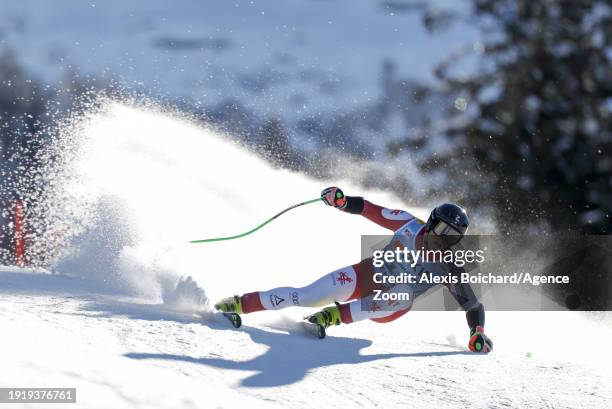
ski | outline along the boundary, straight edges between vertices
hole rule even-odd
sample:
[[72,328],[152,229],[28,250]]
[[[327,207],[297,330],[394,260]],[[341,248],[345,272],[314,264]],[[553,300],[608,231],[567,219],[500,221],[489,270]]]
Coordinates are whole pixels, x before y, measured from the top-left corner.
[[322,326],[318,324],[309,322],[310,321],[303,320],[302,322],[302,326],[305,330],[305,331],[311,335],[315,336],[320,339],[321,339],[325,338],[326,334],[325,328]]
[[236,313],[224,312],[223,311],[222,315],[229,320],[233,327],[237,329],[237,328],[241,328],[242,322],[240,315]]
[[[224,312],[194,312],[193,315],[195,317],[202,320],[211,320],[211,317],[215,321],[221,320],[222,322],[225,318],[232,326],[232,327],[237,329],[241,327],[242,321],[240,315],[236,313]],[[219,318],[221,315],[223,319]]]

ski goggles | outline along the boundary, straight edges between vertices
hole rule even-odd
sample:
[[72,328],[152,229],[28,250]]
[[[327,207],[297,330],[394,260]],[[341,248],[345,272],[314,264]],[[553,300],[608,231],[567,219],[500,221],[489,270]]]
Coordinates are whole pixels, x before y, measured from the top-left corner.
[[454,227],[442,220],[439,220],[437,224],[431,229],[435,235],[443,238],[449,246],[456,244],[461,240],[464,234],[458,230]]

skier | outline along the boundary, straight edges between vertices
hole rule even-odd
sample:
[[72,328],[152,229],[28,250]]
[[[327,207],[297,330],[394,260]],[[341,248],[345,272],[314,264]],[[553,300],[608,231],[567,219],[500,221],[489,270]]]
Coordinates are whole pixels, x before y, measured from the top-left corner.
[[[459,277],[464,269],[448,263],[417,263],[412,267],[413,263],[386,263],[381,267],[375,267],[371,256],[356,264],[336,270],[301,288],[281,287],[266,291],[258,291],[226,298],[214,305],[216,309],[226,313],[245,314],[263,310],[276,310],[291,306],[316,307],[333,304],[305,318],[307,322],[318,325],[325,335],[325,329],[332,325],[346,324],[367,319],[381,323],[393,321],[408,312],[414,299],[439,284],[387,284],[374,279],[375,272],[387,277],[406,273],[415,275],[428,274],[442,276],[455,275]],[[375,223],[394,232],[393,239],[385,249],[404,247],[411,249],[448,249],[459,242],[467,231],[469,221],[464,209],[454,204],[443,204],[433,209],[426,223],[406,211],[383,208],[360,197],[345,196],[340,188],[330,187],[322,190],[321,197],[324,203],[347,213],[362,215]],[[486,353],[492,351],[492,342],[484,333],[485,311],[469,284],[458,283],[446,285],[465,313],[470,332],[468,346],[471,351]],[[409,297],[388,297],[391,301],[379,302],[381,292],[389,294],[409,293]]]

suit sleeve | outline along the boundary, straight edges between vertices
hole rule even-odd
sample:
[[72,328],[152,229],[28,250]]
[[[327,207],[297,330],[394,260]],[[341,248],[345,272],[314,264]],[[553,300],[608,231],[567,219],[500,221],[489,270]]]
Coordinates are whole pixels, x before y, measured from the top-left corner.
[[[447,286],[447,287],[454,298],[466,313],[466,318],[469,328],[471,329],[477,326],[481,326],[484,327],[485,321],[485,311],[483,306],[479,301],[470,285],[471,284],[458,282],[458,284],[452,284]],[[451,270],[452,274],[459,277],[465,270],[459,267],[453,266]]]
[[372,203],[360,197],[347,196],[347,205],[344,211],[353,214],[359,214],[379,225],[390,230],[395,231],[405,224],[416,217],[404,210],[395,210],[382,207]]

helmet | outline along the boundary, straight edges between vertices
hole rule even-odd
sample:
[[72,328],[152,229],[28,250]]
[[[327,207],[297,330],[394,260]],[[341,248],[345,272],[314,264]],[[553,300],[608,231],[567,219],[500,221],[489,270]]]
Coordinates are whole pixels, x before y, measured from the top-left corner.
[[465,234],[469,225],[469,220],[464,209],[457,205],[452,203],[446,203],[440,205],[433,209],[424,227],[427,232],[432,232],[437,236],[443,236],[449,246],[458,243]]

